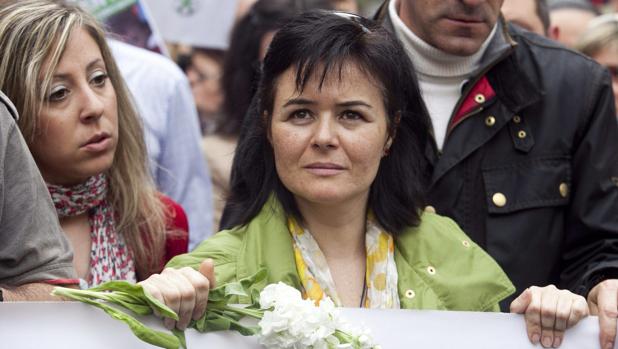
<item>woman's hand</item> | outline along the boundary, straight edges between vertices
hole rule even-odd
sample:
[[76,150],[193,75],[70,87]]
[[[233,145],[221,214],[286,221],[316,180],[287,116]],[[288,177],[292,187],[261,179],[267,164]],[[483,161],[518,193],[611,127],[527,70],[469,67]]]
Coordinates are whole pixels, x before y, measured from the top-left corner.
[[215,287],[215,280],[214,267],[212,259],[206,259],[200,265],[199,272],[189,267],[178,269],[166,268],[159,274],[154,274],[140,283],[146,292],[165,304],[178,314],[179,319],[176,323],[173,319],[165,318],[164,321],[165,328],[172,329],[175,327],[181,330],[185,330],[191,320],[197,320],[202,317],[206,309],[209,291],[211,288]]
[[517,298],[512,302],[510,308],[512,313],[525,314],[527,331],[530,341],[534,344],[540,343],[544,348],[556,348],[560,346],[563,340],[565,330],[575,325],[583,318],[589,315],[589,311],[587,303],[583,297],[566,290],[559,290],[554,286],[539,287],[533,286],[527,289]]

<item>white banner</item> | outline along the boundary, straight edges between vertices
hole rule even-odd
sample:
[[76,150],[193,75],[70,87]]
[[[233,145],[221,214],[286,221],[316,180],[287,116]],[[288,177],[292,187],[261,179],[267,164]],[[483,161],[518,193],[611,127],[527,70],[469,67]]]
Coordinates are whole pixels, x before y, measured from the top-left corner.
[[234,23],[237,1],[233,0],[140,0],[152,28],[167,42],[180,43],[195,46],[226,49],[228,45],[230,31]]
[[[342,313],[350,323],[370,329],[374,341],[384,349],[412,348],[417,349],[455,348],[468,349],[488,349],[492,348],[511,349],[541,348],[530,344],[525,333],[525,325],[522,316],[498,313],[449,312],[429,311],[342,309]],[[0,303],[0,348],[41,349],[150,349],[155,348],[138,340],[124,323],[111,318],[101,310],[79,303]],[[189,349],[260,349],[255,338],[242,336],[236,333],[227,331],[203,334],[192,330],[187,330],[187,344]],[[567,332],[561,349],[598,349],[598,318],[589,317]],[[150,325],[163,329],[160,320],[152,317],[143,320]]]

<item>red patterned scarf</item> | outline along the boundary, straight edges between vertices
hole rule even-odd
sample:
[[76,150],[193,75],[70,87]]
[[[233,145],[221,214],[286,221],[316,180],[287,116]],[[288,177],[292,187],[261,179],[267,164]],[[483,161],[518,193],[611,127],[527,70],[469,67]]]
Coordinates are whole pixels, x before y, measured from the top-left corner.
[[115,217],[112,206],[107,199],[108,182],[105,174],[99,174],[88,179],[85,183],[69,187],[48,184],[48,188],[59,217],[69,217],[88,213],[91,232],[90,274],[86,281],[88,288],[112,280],[121,280],[136,281],[135,267],[132,255],[124,240],[123,236],[116,231]]

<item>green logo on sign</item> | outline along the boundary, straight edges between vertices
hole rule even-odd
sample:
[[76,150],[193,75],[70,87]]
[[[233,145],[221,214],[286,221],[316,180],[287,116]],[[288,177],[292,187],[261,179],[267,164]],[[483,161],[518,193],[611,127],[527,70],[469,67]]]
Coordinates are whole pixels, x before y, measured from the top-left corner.
[[175,8],[176,12],[183,16],[191,16],[196,13],[198,9],[198,5],[199,1],[191,0],[176,0],[175,3]]

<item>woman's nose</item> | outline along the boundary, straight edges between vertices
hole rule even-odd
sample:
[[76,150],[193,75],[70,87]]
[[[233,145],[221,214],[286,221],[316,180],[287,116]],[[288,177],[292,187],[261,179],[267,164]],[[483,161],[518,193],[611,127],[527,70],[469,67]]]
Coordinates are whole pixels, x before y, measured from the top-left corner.
[[92,88],[88,87],[83,91],[81,99],[82,106],[80,115],[80,119],[84,122],[87,122],[97,120],[102,116],[104,111],[105,105],[103,101],[103,97],[94,91]]
[[327,149],[336,148],[338,144],[337,126],[335,121],[329,117],[320,117],[319,121],[316,127],[312,143],[313,147],[321,149]]

